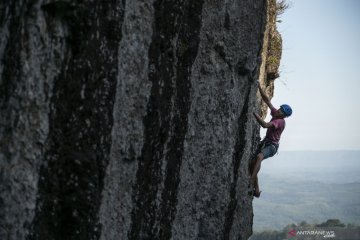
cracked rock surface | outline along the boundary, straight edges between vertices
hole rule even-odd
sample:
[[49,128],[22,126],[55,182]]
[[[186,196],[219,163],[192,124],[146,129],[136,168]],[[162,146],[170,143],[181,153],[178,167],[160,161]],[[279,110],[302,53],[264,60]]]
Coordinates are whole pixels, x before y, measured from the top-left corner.
[[247,239],[252,233],[252,196],[248,194],[249,176],[249,163],[253,157],[259,138],[259,129],[251,114],[259,109],[256,82],[259,78],[267,16],[268,2],[263,0],[148,0],[73,0],[20,0],[14,1],[2,0],[0,9],[0,239],[20,240],[25,239],[87,239]]

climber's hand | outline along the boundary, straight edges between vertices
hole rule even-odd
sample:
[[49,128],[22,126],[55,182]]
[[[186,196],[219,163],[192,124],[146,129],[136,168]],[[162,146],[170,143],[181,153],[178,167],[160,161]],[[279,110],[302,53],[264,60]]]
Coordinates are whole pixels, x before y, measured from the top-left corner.
[[257,113],[253,112],[253,114],[255,117],[257,121],[263,128],[267,128],[274,127],[273,123],[270,122],[268,123],[263,120],[262,119]]

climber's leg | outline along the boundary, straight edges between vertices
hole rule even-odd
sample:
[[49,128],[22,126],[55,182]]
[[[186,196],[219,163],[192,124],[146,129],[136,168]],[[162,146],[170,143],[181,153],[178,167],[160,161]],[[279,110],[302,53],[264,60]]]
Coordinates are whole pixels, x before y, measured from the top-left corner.
[[261,197],[260,196],[261,191],[259,190],[258,179],[257,175],[260,170],[261,166],[261,163],[263,160],[268,158],[274,156],[277,151],[277,146],[272,144],[269,144],[267,145],[261,149],[261,152],[257,155],[256,159],[252,165],[251,166],[251,184],[253,188],[252,193],[253,191],[253,196],[257,197]]
[[257,155],[256,160],[252,168],[251,175],[251,181],[254,187],[255,182],[255,178],[256,178],[261,166],[261,163],[263,160],[268,158],[274,156],[277,151],[277,146],[273,144],[269,144],[260,150],[262,151]]
[[249,169],[250,175],[251,176],[254,170],[255,165],[256,163],[257,157],[254,157],[256,158],[251,161]]
[[258,198],[260,197],[260,195],[261,191],[259,190],[258,177],[256,177],[255,182],[254,188],[253,195],[254,196]]
[[256,158],[256,160],[252,171],[251,180],[253,186],[255,186],[255,184],[258,172],[259,172],[261,166],[261,162],[264,158],[264,157],[263,153],[259,153]]

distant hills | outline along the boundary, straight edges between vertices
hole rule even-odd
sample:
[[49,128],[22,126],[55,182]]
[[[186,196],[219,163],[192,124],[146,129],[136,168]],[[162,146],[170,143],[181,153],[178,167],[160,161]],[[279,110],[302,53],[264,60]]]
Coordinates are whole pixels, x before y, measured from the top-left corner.
[[298,223],[304,220],[310,223],[320,223],[328,219],[339,219],[345,223],[349,223],[360,224],[360,151],[344,151],[322,152],[311,151],[307,152],[281,152],[273,158],[268,159],[263,162],[259,177],[260,185],[262,192],[261,198],[254,200],[254,231],[267,230],[279,230],[290,223]]
[[323,223],[317,224],[310,224],[305,221],[303,221],[298,224],[289,224],[281,230],[267,230],[259,232],[254,232],[250,239],[251,240],[267,240],[300,239],[310,239],[314,240],[319,239],[326,239],[349,240],[358,240],[360,237],[360,226],[352,224],[346,224],[342,223],[339,219],[329,219]]

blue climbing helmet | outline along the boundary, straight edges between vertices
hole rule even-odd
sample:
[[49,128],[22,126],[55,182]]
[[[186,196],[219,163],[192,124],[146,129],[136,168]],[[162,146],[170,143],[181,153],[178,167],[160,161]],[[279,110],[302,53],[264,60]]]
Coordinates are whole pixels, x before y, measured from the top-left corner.
[[286,104],[284,104],[280,106],[281,111],[284,113],[286,117],[287,117],[291,116],[292,112],[292,110],[290,106]]

